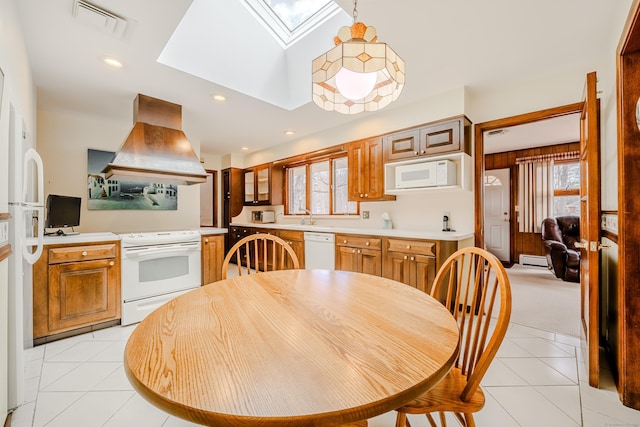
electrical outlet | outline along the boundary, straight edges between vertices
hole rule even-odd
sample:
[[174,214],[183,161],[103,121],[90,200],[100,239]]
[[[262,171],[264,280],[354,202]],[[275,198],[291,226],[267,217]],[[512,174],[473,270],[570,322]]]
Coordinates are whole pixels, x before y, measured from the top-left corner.
[[365,219],[369,219],[369,211],[363,211],[362,214],[362,218]]

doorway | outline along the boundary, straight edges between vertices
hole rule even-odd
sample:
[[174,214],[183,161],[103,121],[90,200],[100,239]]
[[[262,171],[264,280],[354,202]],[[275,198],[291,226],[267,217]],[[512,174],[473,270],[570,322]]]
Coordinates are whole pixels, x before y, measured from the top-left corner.
[[510,191],[510,168],[503,168],[501,169],[491,170],[485,171],[484,178],[485,199],[484,210],[484,221],[486,245],[487,250],[494,254],[501,261],[507,264],[511,262],[510,241],[510,208],[511,204]]

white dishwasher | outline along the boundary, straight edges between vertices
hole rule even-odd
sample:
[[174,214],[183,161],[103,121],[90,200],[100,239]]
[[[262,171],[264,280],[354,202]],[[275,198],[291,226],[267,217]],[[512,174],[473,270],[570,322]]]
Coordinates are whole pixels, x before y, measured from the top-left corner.
[[333,233],[315,232],[304,232],[305,254],[305,269],[322,269],[335,270],[335,238]]

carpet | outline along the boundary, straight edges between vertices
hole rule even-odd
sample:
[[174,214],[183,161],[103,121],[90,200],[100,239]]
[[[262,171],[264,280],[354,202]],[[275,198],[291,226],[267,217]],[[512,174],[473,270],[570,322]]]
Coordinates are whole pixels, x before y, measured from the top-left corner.
[[511,322],[543,330],[571,336],[580,337],[581,328],[580,309],[580,283],[566,282],[555,277],[552,272],[545,267],[525,266],[514,264],[507,272],[510,281],[512,292],[512,305]]

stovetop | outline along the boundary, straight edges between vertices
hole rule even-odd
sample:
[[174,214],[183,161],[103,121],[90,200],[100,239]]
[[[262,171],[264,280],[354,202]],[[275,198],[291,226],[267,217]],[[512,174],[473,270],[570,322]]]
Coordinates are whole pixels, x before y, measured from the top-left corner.
[[134,246],[151,245],[171,243],[189,242],[198,241],[200,238],[200,233],[196,230],[178,230],[176,231],[139,232],[120,234],[121,244],[124,246]]

